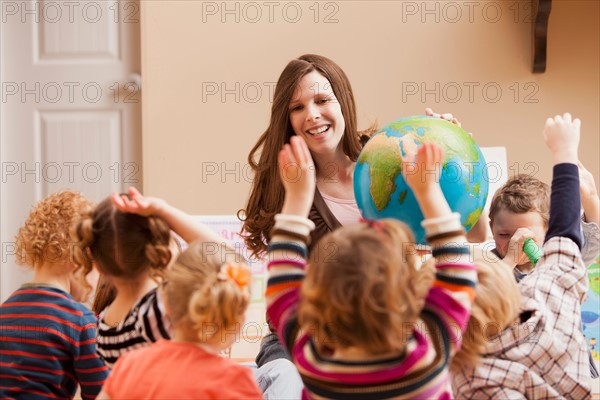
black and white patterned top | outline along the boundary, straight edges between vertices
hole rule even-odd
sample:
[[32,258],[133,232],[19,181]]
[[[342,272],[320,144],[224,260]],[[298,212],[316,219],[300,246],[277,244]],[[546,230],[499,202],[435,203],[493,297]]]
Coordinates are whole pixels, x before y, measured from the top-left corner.
[[135,304],[121,323],[116,326],[107,325],[103,320],[107,309],[103,310],[99,315],[97,341],[97,352],[111,369],[120,356],[132,350],[145,347],[161,339],[169,339],[172,332],[171,325],[165,311],[160,292],[155,288],[150,291]]

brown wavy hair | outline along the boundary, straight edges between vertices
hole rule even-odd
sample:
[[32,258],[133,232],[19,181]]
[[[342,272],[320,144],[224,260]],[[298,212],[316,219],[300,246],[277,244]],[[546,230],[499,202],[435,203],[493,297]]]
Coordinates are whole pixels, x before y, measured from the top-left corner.
[[75,262],[84,268],[84,275],[91,270],[94,262],[101,275],[129,280],[134,280],[144,273],[150,271],[150,275],[158,280],[162,277],[171,257],[169,246],[171,236],[168,224],[160,218],[153,216],[146,217],[135,214],[120,212],[108,197],[82,218],[72,231],[72,236],[78,243]]
[[510,179],[499,189],[495,193],[490,205],[489,217],[492,224],[497,213],[504,209],[516,213],[536,212],[540,214],[545,227],[548,228],[550,207],[550,186],[529,174],[519,174]]
[[451,364],[451,370],[457,370],[475,367],[481,356],[486,353],[486,346],[495,340],[506,329],[517,320],[520,310],[521,296],[511,268],[502,261],[490,255],[475,250],[472,254],[477,270],[478,280],[474,302],[472,306],[470,318],[463,336],[461,348],[455,356]]
[[374,355],[403,350],[412,331],[406,328],[415,326],[434,277],[433,269],[427,268],[419,269],[420,260],[414,245],[414,237],[410,229],[399,221],[388,219],[376,223],[375,227],[362,223],[344,227],[328,234],[321,239],[311,254],[310,264],[301,291],[301,301],[298,315],[300,324],[303,330],[312,334],[318,345],[334,344],[343,348],[354,346],[362,348]]
[[71,226],[79,221],[80,217],[88,212],[94,206],[91,201],[78,192],[68,190],[52,194],[35,204],[24,224],[20,228],[16,237],[16,260],[18,264],[36,268],[46,263],[52,263],[68,261],[72,259],[73,242],[69,234]]
[[345,124],[345,130],[342,140],[343,151],[352,161],[356,161],[361,149],[375,129],[374,125],[364,131],[358,131],[355,101],[350,83],[344,71],[333,61],[325,57],[307,53],[288,63],[281,74],[276,85],[271,111],[270,121],[266,130],[260,137],[248,155],[248,162],[254,173],[254,177],[249,198],[246,207],[238,212],[238,216],[243,222],[242,232],[246,245],[253,256],[262,256],[266,250],[266,243],[270,238],[269,233],[274,223],[274,215],[282,210],[284,195],[284,189],[280,179],[277,163],[278,153],[285,143],[289,143],[290,137],[294,135],[293,129],[290,123],[289,106],[299,82],[304,76],[313,71],[317,71],[328,80],[340,105]]
[[[190,339],[204,342],[221,338],[225,340],[224,334],[231,334],[235,326],[242,320],[250,299],[250,281],[242,289],[235,281],[228,279],[220,279],[219,275],[223,263],[220,257],[204,254],[203,242],[193,242],[177,259],[166,275],[165,290],[170,319],[176,327],[184,332],[190,333]],[[249,277],[250,273],[248,266],[242,263],[236,265],[240,268],[246,269]]]

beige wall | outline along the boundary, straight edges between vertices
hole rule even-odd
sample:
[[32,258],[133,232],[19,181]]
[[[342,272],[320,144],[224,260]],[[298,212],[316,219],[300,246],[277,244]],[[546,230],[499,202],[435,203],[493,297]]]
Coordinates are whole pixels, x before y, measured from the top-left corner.
[[[358,104],[360,126],[365,127],[374,119],[383,124],[403,116],[422,113],[426,106],[457,115],[481,146],[507,146],[511,176],[517,171],[535,173],[546,182],[551,178],[550,159],[540,134],[547,116],[569,111],[583,120],[581,159],[599,181],[600,42],[598,1],[554,1],[549,27],[547,73],[532,74],[532,34],[530,1],[523,1],[425,2],[421,1],[255,2],[142,1],[142,35],[144,191],[149,194],[161,196],[195,214],[232,214],[244,205],[252,179],[245,161],[249,150],[267,125],[270,111],[270,91],[287,61],[306,52],[323,54],[338,62],[350,77]],[[499,87],[502,97],[496,98]]]

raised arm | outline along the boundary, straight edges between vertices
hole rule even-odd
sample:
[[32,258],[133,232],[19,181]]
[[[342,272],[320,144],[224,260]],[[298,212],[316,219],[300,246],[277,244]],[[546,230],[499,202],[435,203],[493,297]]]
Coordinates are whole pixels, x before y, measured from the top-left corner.
[[426,300],[425,309],[439,317],[443,321],[439,328],[446,331],[450,337],[450,352],[452,355],[459,346],[463,335],[452,328],[458,326],[463,333],[466,328],[474,296],[477,277],[474,266],[470,261],[470,248],[462,244],[465,240],[464,229],[460,222],[460,214],[452,212],[440,187],[439,180],[443,158],[443,149],[433,144],[424,144],[417,153],[413,168],[408,168],[412,160],[405,160],[403,167],[403,173],[406,181],[413,191],[425,218],[422,224],[426,231],[427,240],[432,246],[432,253],[436,260],[436,278]]
[[568,112],[562,116],[557,115],[553,118],[548,118],[543,133],[544,139],[552,155],[554,165],[553,170],[553,177],[551,189],[550,215],[549,226],[545,240],[547,242],[554,237],[567,237],[574,241],[581,250],[580,217],[580,191],[578,161],[578,148],[580,137],[580,119],[573,120]]
[[175,207],[170,205],[163,199],[152,197],[144,197],[135,187],[130,187],[128,191],[130,198],[114,193],[111,197],[113,203],[120,211],[125,212],[133,213],[144,216],[154,215],[161,218],[168,224],[171,229],[187,242],[200,241],[213,244],[219,248],[224,262],[230,261],[235,262],[240,262],[240,255],[229,241],[219,235],[207,226],[197,221],[194,217]]
[[595,223],[596,225],[600,225],[600,201],[594,179],[593,175],[587,170],[581,162],[578,162],[579,169],[580,189],[581,202],[584,213],[585,222],[591,223]]
[[312,204],[316,185],[314,165],[307,146],[302,138],[293,136],[280,152],[278,161],[280,174],[285,190],[285,196],[282,212],[276,215],[275,222],[267,252],[269,275],[266,293],[268,318],[277,331],[280,339],[289,349],[295,337],[296,321],[293,317],[299,300],[299,292],[303,280],[307,254],[307,240],[315,224],[307,218]]
[[[581,234],[579,176],[577,151],[580,137],[580,123],[578,119],[573,120],[569,114],[547,119],[543,133],[544,139],[552,155],[554,164],[551,189],[549,226],[542,249],[543,255],[533,272],[537,277],[528,283],[556,315],[577,313],[579,305],[585,296],[589,286],[586,267],[581,258],[582,239]],[[564,294],[560,296],[548,296],[549,290],[555,293],[560,293],[559,288],[563,288]]]

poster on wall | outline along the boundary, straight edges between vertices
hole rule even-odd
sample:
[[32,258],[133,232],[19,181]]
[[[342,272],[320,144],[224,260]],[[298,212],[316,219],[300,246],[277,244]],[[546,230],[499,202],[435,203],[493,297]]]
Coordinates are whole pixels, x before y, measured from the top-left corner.
[[600,370],[600,349],[599,345],[600,341],[600,255],[596,258],[596,262],[588,267],[588,277],[590,286],[586,300],[582,305],[582,312],[583,332],[592,357],[596,365],[598,370]]
[[[240,333],[230,351],[229,356],[236,361],[244,363],[253,363],[260,346],[260,341],[268,332],[268,325],[265,320],[266,307],[264,294],[266,287],[266,261],[252,258],[240,234],[242,224],[236,215],[211,215],[209,216],[196,216],[197,220],[207,226],[234,246],[235,251],[244,256],[252,272],[251,300],[246,315],[246,320],[241,328]],[[216,251],[216,245],[212,250],[209,243],[207,252]]]

